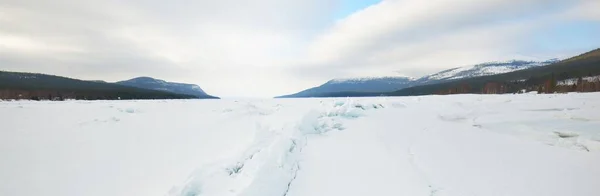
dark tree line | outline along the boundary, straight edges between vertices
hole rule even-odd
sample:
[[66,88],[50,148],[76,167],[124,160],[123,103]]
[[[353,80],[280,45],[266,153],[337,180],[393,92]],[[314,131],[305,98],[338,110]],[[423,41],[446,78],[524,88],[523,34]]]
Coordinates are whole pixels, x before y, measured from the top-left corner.
[[533,78],[524,81],[506,82],[488,82],[478,89],[473,89],[469,84],[465,83],[459,86],[441,90],[436,92],[436,94],[444,95],[451,94],[465,94],[469,93],[478,94],[491,94],[522,93],[535,91],[539,93],[547,93],[545,94],[556,93],[581,92],[600,92],[600,76],[595,78],[593,77],[589,77],[590,79],[586,80],[582,77],[565,79],[568,80],[576,80],[573,84],[566,83],[562,84],[560,82],[554,74],[552,74],[548,79],[544,80]]

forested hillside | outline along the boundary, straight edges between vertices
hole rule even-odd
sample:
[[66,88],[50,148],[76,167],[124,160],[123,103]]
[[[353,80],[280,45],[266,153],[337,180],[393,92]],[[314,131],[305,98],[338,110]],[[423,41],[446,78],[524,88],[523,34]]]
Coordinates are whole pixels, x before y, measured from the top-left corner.
[[116,84],[132,87],[144,89],[161,91],[173,93],[178,94],[195,96],[196,98],[205,99],[218,99],[218,97],[212,96],[207,94],[200,86],[193,84],[177,83],[173,82],[169,82],[162,80],[149,77],[140,77],[124,81],[116,82]]
[[[541,93],[568,92],[575,92],[573,91],[585,92],[600,91],[600,82],[592,76],[600,76],[600,48],[550,65],[502,74],[450,81],[450,82],[412,87],[389,93],[383,93],[381,94],[392,96],[427,95],[432,94],[452,94],[475,93],[490,94],[517,93],[525,91],[537,91]],[[576,82],[567,86],[561,84],[560,82],[565,80],[576,80]]]
[[70,99],[93,100],[139,99],[181,99],[194,98],[194,96],[171,93],[130,87],[114,84],[80,80],[63,77],[42,74],[28,73],[10,72],[0,71],[0,99],[19,99],[42,100],[59,100]]
[[333,79],[320,86],[311,88],[294,94],[276,97],[278,98],[321,97],[354,96],[367,96],[378,95],[382,92],[391,92],[401,90],[410,87],[437,84],[462,79],[507,73],[537,67],[544,66],[558,62],[558,59],[551,59],[546,61],[534,61],[512,60],[501,62],[490,62],[473,65],[454,68],[417,78],[404,77],[400,76],[389,77],[374,77]]

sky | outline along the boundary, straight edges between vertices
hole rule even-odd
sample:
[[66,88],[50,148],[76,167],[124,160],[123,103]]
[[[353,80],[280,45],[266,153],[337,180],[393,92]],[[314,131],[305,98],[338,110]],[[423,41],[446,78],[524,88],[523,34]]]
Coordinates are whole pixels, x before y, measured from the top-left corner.
[[600,47],[600,0],[381,0],[192,0],[0,0],[0,70],[43,73],[89,80],[103,80],[111,82],[146,76],[172,81],[197,84],[210,94],[223,97],[270,97],[294,93],[323,83],[334,78],[399,75],[417,77],[446,69],[492,61],[502,61],[514,59],[531,60],[544,60],[554,58],[566,58]]

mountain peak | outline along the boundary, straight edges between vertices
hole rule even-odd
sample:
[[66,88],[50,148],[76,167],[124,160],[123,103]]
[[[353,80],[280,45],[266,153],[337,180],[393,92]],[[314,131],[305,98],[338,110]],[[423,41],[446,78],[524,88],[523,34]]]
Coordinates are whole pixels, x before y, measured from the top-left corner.
[[142,77],[137,77],[130,80],[156,80],[156,79],[151,77],[145,76],[140,76]]
[[145,83],[149,82],[162,83],[166,83],[166,81],[150,77],[144,76],[140,77],[138,77],[128,80],[122,82],[138,82]]
[[145,76],[142,77],[138,77],[128,80],[117,82],[118,84],[140,88],[155,90],[170,92],[180,94],[191,95],[195,96],[199,98],[213,98],[203,91],[201,87],[195,84],[190,84],[170,82],[163,80]]

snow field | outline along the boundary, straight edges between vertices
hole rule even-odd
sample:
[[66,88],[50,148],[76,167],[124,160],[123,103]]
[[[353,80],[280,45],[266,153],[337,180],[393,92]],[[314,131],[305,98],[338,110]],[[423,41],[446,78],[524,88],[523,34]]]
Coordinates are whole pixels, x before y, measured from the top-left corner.
[[572,195],[595,196],[600,192],[600,132],[599,93],[558,95],[469,95],[373,98],[245,100],[154,101],[42,102],[0,102],[0,113],[3,128],[0,132],[0,195],[155,195],[184,196],[242,195],[246,196],[369,195],[461,196],[466,195]]

